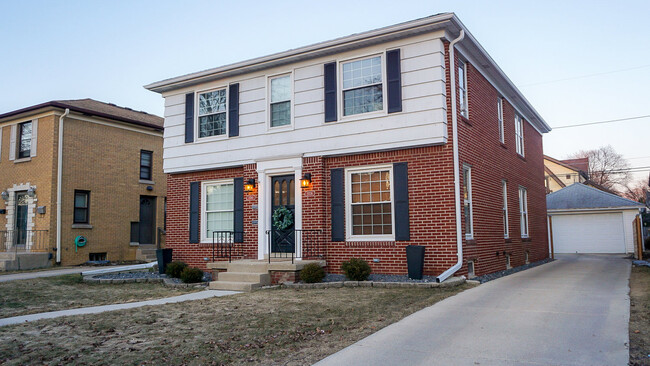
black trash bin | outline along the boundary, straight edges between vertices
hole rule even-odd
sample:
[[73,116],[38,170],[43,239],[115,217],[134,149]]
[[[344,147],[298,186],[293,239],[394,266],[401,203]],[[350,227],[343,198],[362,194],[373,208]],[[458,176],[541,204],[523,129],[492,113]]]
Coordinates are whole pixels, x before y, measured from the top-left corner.
[[165,274],[166,266],[168,264],[172,261],[172,250],[174,249],[157,249],[156,252],[157,260],[158,262],[159,274]]
[[406,248],[407,263],[408,271],[408,278],[413,279],[422,280],[423,276],[424,257],[425,247],[423,246],[408,245]]

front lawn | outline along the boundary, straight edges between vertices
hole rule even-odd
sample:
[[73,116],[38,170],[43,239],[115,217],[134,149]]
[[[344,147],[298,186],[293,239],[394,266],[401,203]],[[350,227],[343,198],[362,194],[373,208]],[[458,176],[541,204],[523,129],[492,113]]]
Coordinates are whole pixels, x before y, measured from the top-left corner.
[[629,331],[630,345],[630,365],[650,365],[650,268],[633,266],[630,279],[630,302],[631,300]]
[[181,289],[166,287],[161,284],[149,283],[105,284],[87,283],[83,281],[80,273],[60,276],[4,282],[0,282],[0,318],[37,313],[92,306],[140,301],[180,295],[184,293],[198,291],[197,289]]
[[126,365],[161,364],[216,365],[224,364],[309,365],[414,312],[471,287],[464,285],[452,288],[338,288],[299,290],[290,289],[268,290],[189,302],[46,320],[0,328],[0,362],[12,365],[35,364],[122,364]]

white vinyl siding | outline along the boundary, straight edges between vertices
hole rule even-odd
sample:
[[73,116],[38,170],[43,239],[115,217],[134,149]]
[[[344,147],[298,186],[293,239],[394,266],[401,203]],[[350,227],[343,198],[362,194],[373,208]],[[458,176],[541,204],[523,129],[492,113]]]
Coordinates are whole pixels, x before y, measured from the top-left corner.
[[502,218],[503,222],[504,238],[509,238],[509,225],[508,214],[507,193],[507,183],[504,179],[502,182],[502,195],[503,199]]
[[519,187],[519,199],[520,221],[521,238],[528,238],[529,234],[528,215],[527,194],[527,190],[523,187]]
[[270,78],[269,85],[270,94],[269,97],[269,113],[270,127],[277,127],[289,125],[291,124],[291,108],[292,110],[291,98],[292,94],[291,79],[291,75],[284,75]]
[[202,233],[201,240],[209,243],[212,239],[213,232],[226,231],[234,231],[234,184],[232,180],[224,180],[226,181],[203,182],[201,192],[202,211],[201,220]]
[[524,140],[523,129],[523,121],[522,117],[517,114],[515,114],[515,133],[516,147],[516,151],[519,155],[524,156],[525,156]]
[[498,109],[498,124],[499,136],[499,140],[501,143],[505,143],[505,138],[504,133],[505,135],[504,126],[503,104],[503,98],[499,96],[497,105]]
[[213,136],[225,135],[227,127],[227,91],[225,87],[224,89],[215,90],[198,94],[198,138],[201,138]]
[[467,166],[463,166],[463,205],[464,211],[465,229],[466,239],[473,239],[473,217],[472,194],[471,171],[471,167]]
[[468,118],[468,104],[467,85],[466,64],[462,61],[459,60],[458,71],[458,76],[460,112],[463,117]]
[[380,167],[346,169],[346,198],[347,236],[349,240],[394,240],[393,197],[392,166],[384,166]]

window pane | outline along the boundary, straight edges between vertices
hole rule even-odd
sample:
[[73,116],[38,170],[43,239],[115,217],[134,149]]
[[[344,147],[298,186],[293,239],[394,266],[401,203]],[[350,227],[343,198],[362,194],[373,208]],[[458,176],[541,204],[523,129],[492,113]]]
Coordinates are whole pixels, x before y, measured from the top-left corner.
[[226,92],[225,88],[220,90],[199,94],[199,116],[207,115],[226,111]]
[[83,193],[76,193],[75,196],[75,207],[87,207],[87,194]]
[[86,213],[87,213],[87,209],[83,208],[75,208],[74,213],[74,222],[77,223],[83,223],[87,222],[87,218]]
[[233,210],[234,206],[234,184],[222,184],[220,185],[214,185],[206,186],[206,211],[227,210]]
[[291,99],[290,95],[291,91],[290,79],[289,75],[281,77],[275,78],[271,80],[271,103],[281,102],[283,101],[287,101]]
[[151,152],[146,151],[142,151],[141,154],[141,165],[146,166],[151,166],[152,154]]
[[206,137],[211,136],[222,135],[226,133],[226,113],[221,113],[200,117],[199,118],[199,137]]
[[352,90],[344,91],[343,95],[344,103],[344,116],[381,110],[383,109],[382,85],[376,85]]
[[381,65],[381,58],[379,56],[373,58],[345,63],[343,66],[343,88],[345,89],[354,88],[367,85],[377,84],[382,82]]
[[147,167],[141,167],[140,170],[140,177],[141,179],[150,180],[151,178],[151,168]]
[[287,125],[291,123],[291,101],[286,101],[288,102],[283,102],[271,104],[271,127],[275,127],[280,126]]
[[210,239],[212,236],[212,231],[233,231],[234,225],[234,216],[233,212],[217,212],[213,213],[206,213],[206,226],[207,230],[206,234]]

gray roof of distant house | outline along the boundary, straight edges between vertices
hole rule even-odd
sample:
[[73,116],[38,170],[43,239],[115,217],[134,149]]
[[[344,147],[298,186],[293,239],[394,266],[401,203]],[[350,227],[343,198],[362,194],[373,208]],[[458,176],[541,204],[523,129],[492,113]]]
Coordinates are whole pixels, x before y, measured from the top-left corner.
[[617,208],[626,207],[633,208],[644,207],[643,204],[609,193],[600,190],[580,183],[574,183],[572,185],[549,194],[546,196],[547,204],[547,210],[591,209],[606,208]]

